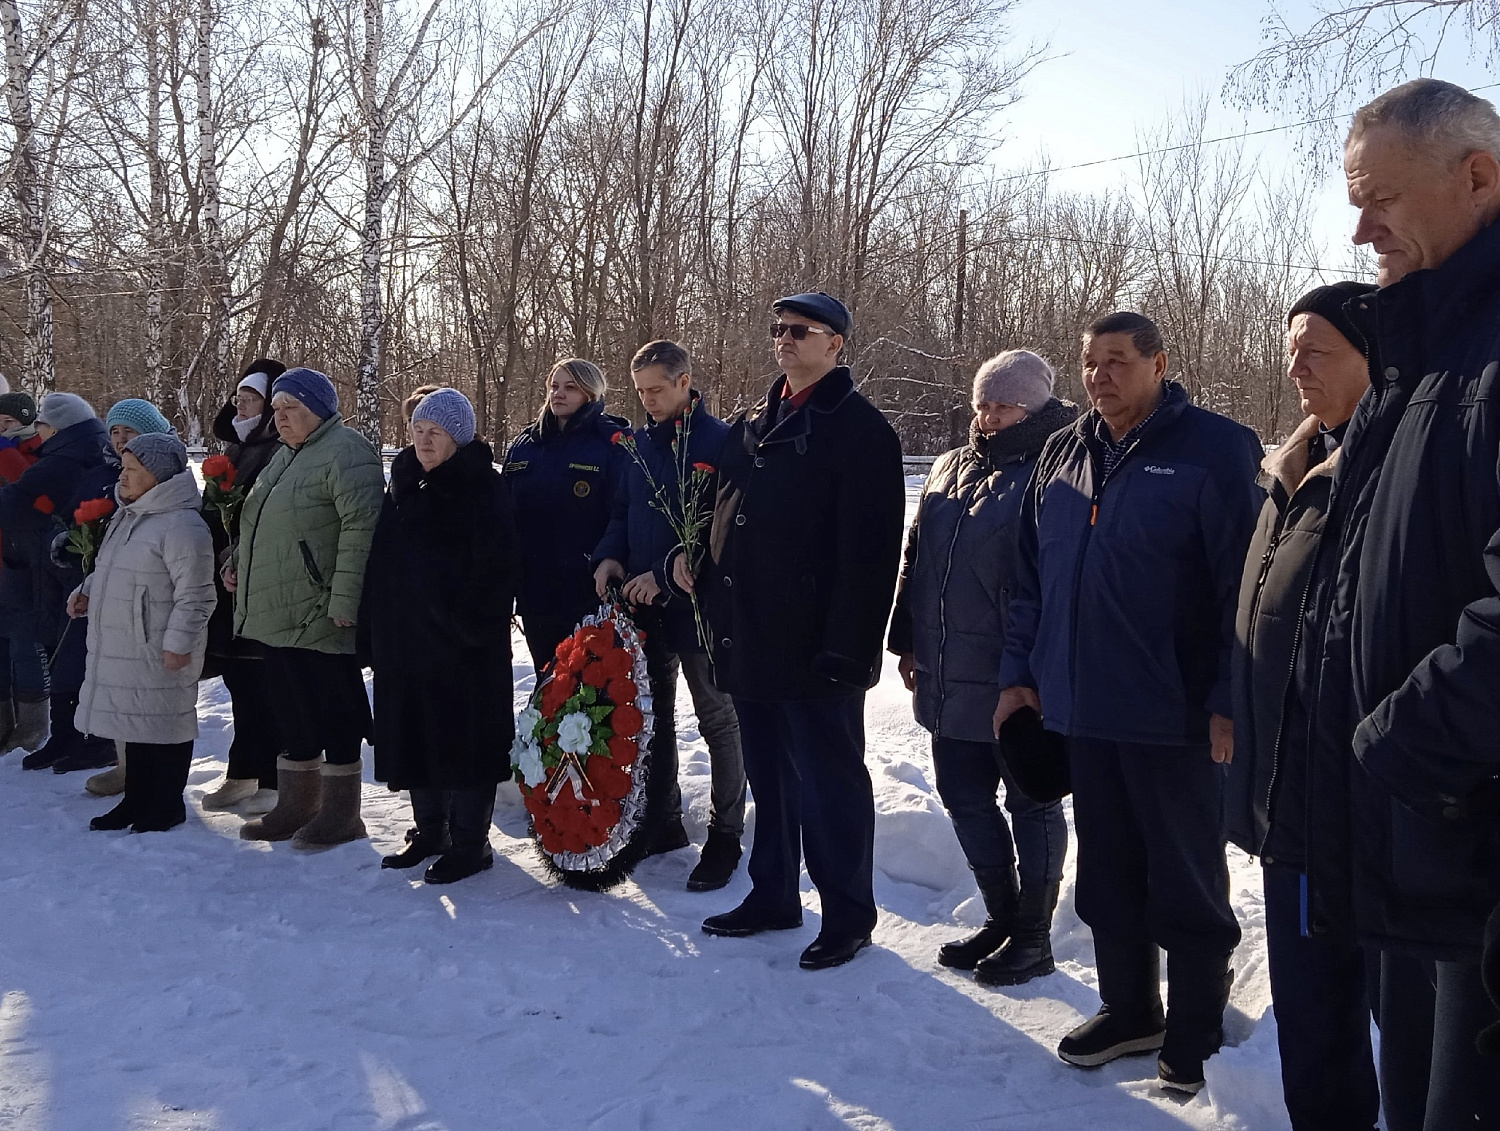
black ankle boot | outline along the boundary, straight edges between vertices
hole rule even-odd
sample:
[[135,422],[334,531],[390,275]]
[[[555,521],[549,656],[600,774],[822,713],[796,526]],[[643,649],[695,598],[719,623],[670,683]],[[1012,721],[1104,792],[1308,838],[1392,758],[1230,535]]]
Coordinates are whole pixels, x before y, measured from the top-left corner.
[[451,850],[451,843],[446,834],[425,836],[418,832],[408,842],[405,848],[400,852],[384,856],[380,864],[383,869],[403,870],[411,868],[434,856],[439,856]]
[[121,830],[131,826],[135,819],[137,806],[128,796],[111,810],[91,820],[90,829],[96,831],[112,831]]
[[1050,945],[1050,933],[1052,916],[1058,897],[1059,885],[1052,884],[1038,891],[1022,888],[1015,920],[1015,928],[1008,942],[995,953],[981,961],[975,969],[975,982],[992,986],[1017,986],[1054,972],[1055,964]]
[[972,970],[984,959],[1002,947],[1010,937],[1015,926],[1018,895],[1018,882],[1013,868],[993,869],[975,868],[974,874],[988,913],[985,924],[976,932],[964,938],[943,944],[938,951],[938,964],[954,969]]

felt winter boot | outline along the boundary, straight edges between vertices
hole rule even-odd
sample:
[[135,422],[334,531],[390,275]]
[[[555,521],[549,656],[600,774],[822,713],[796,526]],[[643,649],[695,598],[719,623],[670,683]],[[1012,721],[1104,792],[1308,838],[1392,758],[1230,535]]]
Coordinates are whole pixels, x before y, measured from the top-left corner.
[[85,783],[85,788],[88,792],[97,796],[116,796],[124,791],[126,779],[126,744],[122,741],[116,741],[116,765],[88,778]]
[[240,811],[249,816],[256,816],[268,813],[276,807],[278,800],[278,791],[274,788],[261,786],[240,804]]
[[31,700],[18,700],[15,706],[16,720],[15,729],[9,740],[13,746],[32,751],[40,751],[48,737],[49,727],[50,701],[47,697]]
[[277,760],[278,786],[276,806],[262,817],[248,822],[240,828],[240,838],[248,840],[281,841],[291,839],[296,832],[318,814],[322,801],[321,761],[317,758],[298,762],[281,755]]
[[239,779],[226,777],[219,787],[203,797],[201,806],[206,810],[221,810],[229,808],[254,795],[259,787],[259,781],[253,778]]
[[987,911],[987,919],[978,931],[964,938],[943,944],[938,951],[938,964],[955,969],[972,970],[984,959],[1001,948],[1010,936],[1015,924],[1018,895],[1018,882],[1014,867],[1001,868],[976,868],[972,869]]
[[16,728],[15,710],[13,702],[7,693],[0,701],[0,754],[8,753],[16,745],[10,740]]
[[975,970],[975,982],[991,986],[1017,986],[1054,972],[1055,964],[1050,944],[1051,923],[1059,892],[1059,885],[1055,883],[1038,889],[1022,887],[1010,939],[998,951],[979,962]]
[[317,815],[300,829],[293,838],[294,847],[307,849],[327,847],[366,837],[368,833],[360,815],[362,795],[362,763],[357,760],[346,764],[324,764],[322,768],[322,805]]

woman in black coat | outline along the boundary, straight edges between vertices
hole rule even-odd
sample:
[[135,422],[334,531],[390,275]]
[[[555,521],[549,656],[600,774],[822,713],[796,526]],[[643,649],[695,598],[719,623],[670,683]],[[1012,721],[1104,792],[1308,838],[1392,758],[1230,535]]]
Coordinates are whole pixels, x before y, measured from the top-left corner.
[[402,451],[392,463],[390,483],[371,545],[359,619],[360,652],[374,670],[375,776],[394,790],[409,789],[417,829],[406,849],[383,859],[383,867],[407,869],[436,854],[441,857],[425,871],[428,883],[450,883],[491,867],[493,860],[488,838],[497,783],[510,777],[509,751],[514,733],[510,626],[516,583],[515,536],[510,500],[487,443],[476,438],[472,406],[458,391],[444,388],[425,397],[412,416],[414,445]]
[[[209,625],[205,676],[221,674],[231,699],[233,735],[224,782],[203,798],[204,809],[225,809],[238,804],[246,814],[263,814],[274,808],[277,800],[277,758],[281,750],[270,693],[264,675],[264,646],[233,634],[233,596],[225,590],[217,569],[214,578],[219,600]],[[248,365],[229,402],[224,405],[213,423],[213,435],[225,444],[224,453],[235,467],[234,486],[249,490],[278,447],[279,439],[269,403],[270,388],[286,367],[273,359],[257,359]],[[212,534],[216,560],[221,562],[230,543],[239,537],[237,515],[226,532],[218,507],[206,502],[202,512]]]
[[599,604],[595,589],[593,554],[607,527],[615,498],[624,496],[628,454],[611,440],[616,432],[630,432],[629,421],[603,413],[606,381],[600,368],[580,358],[558,361],[549,375],[546,400],[537,421],[517,436],[506,457],[505,478],[513,504],[523,569],[517,604],[529,650],[538,671],[552,659],[556,646]]

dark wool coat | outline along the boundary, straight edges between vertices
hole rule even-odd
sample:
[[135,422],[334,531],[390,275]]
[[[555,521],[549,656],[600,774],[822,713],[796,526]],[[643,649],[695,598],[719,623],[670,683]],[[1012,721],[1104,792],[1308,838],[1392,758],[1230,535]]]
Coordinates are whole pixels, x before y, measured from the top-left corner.
[[541,623],[567,622],[570,626],[599,606],[593,583],[593,554],[607,527],[616,498],[623,492],[628,455],[610,440],[616,431],[630,432],[630,422],[604,413],[602,400],[586,404],[564,424],[547,412],[545,423],[531,425],[518,436],[507,453],[504,476],[512,501],[522,568],[516,608],[524,624],[530,617]]
[[989,438],[971,428],[970,444],[941,455],[932,467],[907,538],[904,563],[891,622],[888,645],[890,652],[916,656],[915,718],[924,728],[941,736],[975,742],[993,742],[993,717],[1000,689],[998,678],[1009,618],[1008,604],[1015,564],[1017,529],[1024,493],[1044,443],[1057,430],[1071,425],[1079,415],[1078,407],[1053,399],[1033,414]]
[[1210,713],[1231,716],[1230,681],[1235,605],[1248,543],[1263,499],[1255,478],[1262,452],[1254,433],[1229,419],[1191,405],[1181,384],[1166,382],[1164,399],[1106,483],[1100,483],[1104,448],[1097,434],[1102,419],[1092,410],[1047,442],[1026,497],[1021,521],[1011,628],[1001,668],[1001,685],[1037,688],[1047,728],[1067,736],[1156,745],[1207,744]]
[[1456,961],[1478,962],[1484,922],[1500,895],[1500,531],[1500,222],[1481,232],[1439,268],[1420,271],[1345,306],[1372,344],[1372,388],[1355,412],[1335,480],[1323,556],[1330,577],[1315,620],[1324,639],[1316,701],[1310,708],[1316,729],[1308,795],[1319,804],[1308,820],[1312,914],[1320,923],[1343,912],[1346,893],[1352,893],[1355,922],[1365,943]]
[[778,377],[765,398],[733,421],[721,455],[708,557],[696,584],[710,625],[717,686],[736,697],[757,701],[804,700],[846,696],[873,686],[878,679],[881,646],[899,566],[904,502],[904,476],[899,439],[881,412],[855,390],[849,368],[839,366],[821,379],[804,406],[773,426],[786,377]]
[[[231,401],[221,409],[213,424],[213,436],[225,444],[224,453],[236,467],[235,486],[243,486],[246,494],[277,450],[279,438],[269,406],[258,423],[243,442],[232,425],[238,410]],[[263,645],[246,638],[235,638],[233,631],[233,596],[224,589],[221,576],[216,568],[215,579],[218,603],[209,625],[208,656],[216,658],[232,657],[251,658],[263,655]],[[205,503],[202,514],[213,536],[216,561],[220,561],[231,540],[230,534],[225,532],[218,507]],[[231,534],[238,536],[238,518]]]
[[1318,443],[1318,420],[1310,416],[1279,449],[1265,457],[1261,482],[1268,494],[1246,558],[1237,614],[1233,678],[1235,749],[1225,788],[1228,839],[1247,852],[1290,865],[1301,865],[1304,855],[1307,774],[1308,672],[1300,660],[1301,625],[1309,607],[1315,560],[1325,526],[1333,473],[1340,458],[1340,450],[1312,465],[1310,445]]
[[515,534],[509,499],[487,443],[476,439],[430,472],[423,472],[413,448],[407,447],[393,461],[388,490],[371,545],[359,619],[361,652],[374,670],[375,777],[393,788],[470,789],[491,787],[510,775],[509,751],[514,734],[510,628],[516,580]]
[[[664,513],[653,504],[653,494],[644,471],[631,459],[625,471],[625,489],[616,498],[608,527],[593,555],[594,565],[611,558],[622,563],[628,578],[650,571],[663,591],[653,606],[660,610],[659,625],[663,647],[674,654],[703,652],[690,602],[673,594],[667,585],[667,568],[679,541]],[[649,424],[634,434],[638,450],[669,507],[677,509],[679,472],[671,445],[677,432],[675,420]],[[686,435],[685,465],[690,473],[695,462],[717,466],[730,425],[709,414],[695,390]],[[704,505],[712,506],[711,492]]]
[[84,476],[104,463],[108,436],[102,421],[92,418],[63,429],[46,441],[38,451],[38,460],[14,483],[0,488],[0,545],[4,563],[0,573],[0,634],[14,633],[51,647],[58,638],[67,591],[57,570],[51,565],[51,544],[55,534],[72,523],[67,506]]

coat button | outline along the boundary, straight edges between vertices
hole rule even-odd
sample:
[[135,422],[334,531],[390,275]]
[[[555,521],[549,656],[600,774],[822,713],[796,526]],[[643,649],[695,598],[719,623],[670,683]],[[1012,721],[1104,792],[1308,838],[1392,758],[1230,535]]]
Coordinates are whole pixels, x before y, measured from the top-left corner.
[[742,526],[746,524],[746,517],[742,514],[738,514],[735,519],[735,524],[738,526]]
[[1464,816],[1464,811],[1462,807],[1455,805],[1444,806],[1442,812],[1442,816],[1449,821],[1460,821]]
[[754,466],[759,469],[765,465],[765,457],[757,456],[754,461]]
[[731,639],[726,637],[721,639],[721,646],[727,649],[732,647],[732,643]]
[[1384,371],[1384,376],[1387,380],[1394,381],[1398,380],[1400,376],[1399,368],[1394,367],[1387,367]]
[[733,583],[733,578],[727,575],[723,577],[723,582],[726,587],[732,587]]

